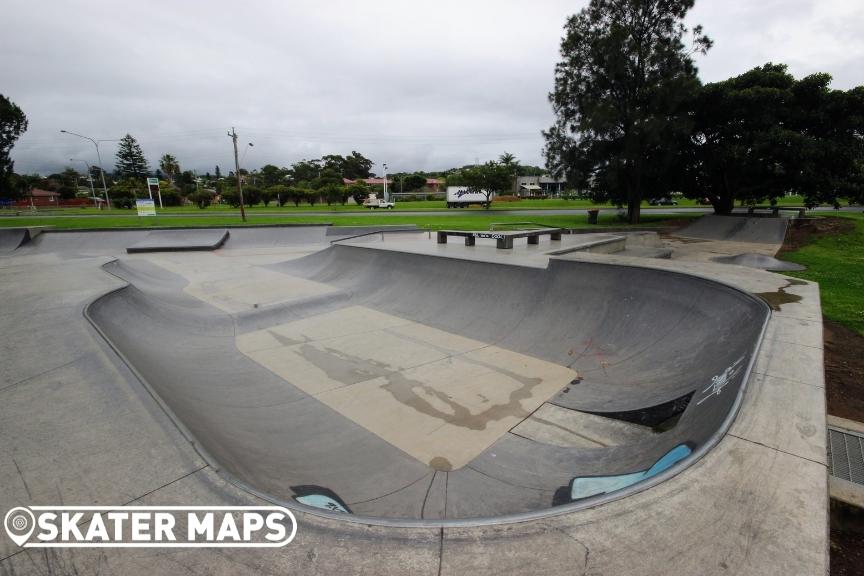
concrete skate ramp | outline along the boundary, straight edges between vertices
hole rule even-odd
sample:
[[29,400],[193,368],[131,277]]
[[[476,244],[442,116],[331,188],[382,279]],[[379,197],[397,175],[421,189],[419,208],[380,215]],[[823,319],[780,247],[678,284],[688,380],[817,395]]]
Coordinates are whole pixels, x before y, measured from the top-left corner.
[[737,242],[773,244],[780,244],[784,241],[788,218],[765,218],[738,216],[705,215],[675,234],[678,236],[692,238]]
[[21,246],[30,241],[30,231],[26,228],[0,228],[0,254],[10,253],[16,250]]
[[748,253],[731,256],[726,256],[716,257],[711,260],[725,264],[730,264],[771,271],[797,271],[806,270],[805,266],[796,263],[784,261],[767,255]]
[[[665,271],[552,259],[546,270],[338,245],[297,260],[268,267],[307,286],[321,286],[321,292],[268,308],[230,315],[184,292],[188,280],[145,260],[117,261],[106,268],[131,284],[91,304],[87,314],[223,470],[256,489],[289,502],[311,490],[337,499],[353,514],[396,519],[462,519],[534,512],[572,501],[574,479],[639,476],[675,450],[698,454],[718,438],[730,421],[770,311],[762,301],[721,284]],[[575,441],[586,419],[618,438],[588,445]],[[575,503],[584,506],[608,496],[601,494]],[[560,433],[554,442],[544,429]]]
[[164,252],[197,251],[210,251],[215,250],[222,246],[229,237],[228,229],[209,229],[195,230],[187,229],[185,230],[164,230],[152,231],[142,240],[126,248],[127,253]]

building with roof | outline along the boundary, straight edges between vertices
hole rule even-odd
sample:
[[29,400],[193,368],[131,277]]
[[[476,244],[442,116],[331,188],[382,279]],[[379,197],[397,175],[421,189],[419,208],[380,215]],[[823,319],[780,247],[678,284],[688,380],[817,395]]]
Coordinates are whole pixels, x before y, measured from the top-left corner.
[[516,193],[521,197],[560,196],[564,191],[566,187],[566,180],[562,178],[558,179],[545,175],[543,176],[521,176],[516,178]]

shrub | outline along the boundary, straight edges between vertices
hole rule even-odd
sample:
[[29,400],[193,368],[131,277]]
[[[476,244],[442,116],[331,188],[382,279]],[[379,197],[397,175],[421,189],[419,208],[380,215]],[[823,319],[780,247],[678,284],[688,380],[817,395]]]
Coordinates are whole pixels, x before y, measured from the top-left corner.
[[180,206],[182,203],[182,199],[180,195],[176,190],[170,189],[164,189],[160,191],[163,206],[170,207]]
[[240,205],[239,196],[235,188],[231,189],[226,187],[221,194],[221,201],[226,204],[233,207],[238,208]]
[[265,200],[265,207],[270,200],[275,200],[278,206],[282,207],[290,198],[290,190],[286,185],[278,184],[268,187],[264,192],[269,198]]
[[132,209],[135,205],[136,198],[149,198],[149,194],[144,184],[136,179],[131,178],[114,183],[109,190],[109,195],[112,206],[119,208]]
[[[243,187],[244,205],[247,206],[253,206],[261,202],[261,194],[258,188],[250,186],[251,187]],[[239,208],[240,204],[239,197],[236,188],[231,189],[225,189],[221,195],[223,203],[225,203],[235,208]]]
[[109,192],[111,203],[114,208],[132,209],[135,205],[136,197],[131,191],[126,190],[122,191]]
[[190,201],[197,205],[199,209],[204,209],[208,207],[211,203],[213,198],[212,194],[206,191],[200,191],[192,194],[188,197]]
[[328,206],[332,205],[333,202],[339,202],[343,204],[347,201],[348,194],[346,192],[344,186],[332,183],[326,185],[320,190]]
[[358,205],[362,205],[363,202],[369,194],[369,187],[363,182],[359,180],[348,186],[346,191],[349,196],[353,198]]
[[295,187],[290,187],[287,192],[287,199],[294,203],[295,207],[299,207],[300,203],[305,200],[305,190],[301,188]]
[[320,191],[313,189],[304,190],[304,196],[307,202],[312,206],[313,206],[320,201]]
[[262,202],[262,196],[260,188],[253,186],[244,186],[243,191],[244,201],[247,206],[254,206]]

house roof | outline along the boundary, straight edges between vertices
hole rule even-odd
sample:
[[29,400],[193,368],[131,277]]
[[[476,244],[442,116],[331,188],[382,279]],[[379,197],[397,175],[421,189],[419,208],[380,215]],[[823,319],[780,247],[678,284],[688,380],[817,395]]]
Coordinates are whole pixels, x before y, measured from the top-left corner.
[[57,197],[61,195],[60,193],[41,189],[32,188],[29,195],[33,197]]
[[[362,179],[366,184],[371,185],[384,185],[384,178],[368,178],[366,179]],[[352,184],[356,182],[356,180],[351,180],[343,177],[343,182],[346,186]],[[387,180],[387,184],[391,184],[394,182],[388,178]]]
[[543,189],[538,185],[534,184],[523,184],[522,183],[521,188],[528,190],[539,190]]

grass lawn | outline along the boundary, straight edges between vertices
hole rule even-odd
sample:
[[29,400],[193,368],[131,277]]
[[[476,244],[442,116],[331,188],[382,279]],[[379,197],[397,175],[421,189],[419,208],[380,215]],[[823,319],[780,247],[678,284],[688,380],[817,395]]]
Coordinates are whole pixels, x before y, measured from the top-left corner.
[[822,237],[794,252],[783,254],[784,259],[805,265],[809,269],[787,274],[820,283],[823,313],[826,318],[842,324],[864,335],[864,214],[848,214],[837,214],[854,220],[856,224],[855,230],[848,234]]
[[[570,200],[552,198],[544,200],[536,199],[529,199],[507,202],[493,202],[490,211],[561,209],[586,210],[593,208],[611,209],[616,207],[610,204],[596,204],[586,199],[578,199]],[[369,209],[355,204],[341,205],[336,204],[329,206],[323,202],[312,206],[305,204],[294,206],[292,202],[282,207],[272,203],[266,207],[262,204],[245,207],[249,214],[266,214],[271,215],[316,212],[342,213],[347,212],[369,212]],[[49,209],[40,210],[43,214],[58,215],[97,215],[105,217],[117,215],[135,215],[134,210],[99,210],[90,206],[85,207]],[[216,204],[202,210],[194,206],[171,207],[156,210],[160,213],[171,214],[186,214],[197,216],[203,216],[215,213],[238,213],[239,209],[223,204]],[[421,201],[397,201],[393,211],[426,211],[447,210],[445,200]],[[803,206],[803,198],[796,196],[778,199],[778,204],[782,206]],[[701,206],[694,200],[679,198],[677,202],[679,207],[699,207],[710,208],[710,206]],[[462,212],[480,212],[485,210],[477,205],[467,209],[451,209]],[[642,203],[643,210],[649,211],[654,208],[647,201]],[[17,209],[23,215],[29,210],[25,208]]]
[[[549,227],[582,228],[594,227],[587,223],[587,215],[563,215],[528,217],[521,215],[506,215],[484,210],[470,211],[465,210],[451,215],[416,215],[392,213],[364,215],[336,214],[332,215],[272,214],[263,215],[249,214],[247,225],[286,224],[332,224],[340,226],[415,224],[424,229],[488,230],[493,223],[505,223],[510,224],[529,221]],[[243,225],[238,215],[215,212],[192,216],[175,215],[162,217],[138,218],[133,211],[94,217],[44,217],[34,216],[0,217],[0,227],[51,226],[61,229],[176,227],[190,227]],[[643,213],[642,226],[651,226],[665,220],[697,217],[701,214],[653,214]],[[599,227],[622,226],[626,225],[614,214],[600,214]]]

